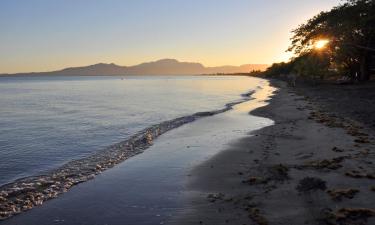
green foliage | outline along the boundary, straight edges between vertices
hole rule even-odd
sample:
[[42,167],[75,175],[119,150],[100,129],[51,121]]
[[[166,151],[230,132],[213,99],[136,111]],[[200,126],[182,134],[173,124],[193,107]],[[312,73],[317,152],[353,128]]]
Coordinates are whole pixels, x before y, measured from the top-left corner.
[[312,79],[314,80],[319,79],[323,79],[327,74],[331,74],[333,72],[329,72],[330,66],[329,54],[322,53],[310,52],[311,53],[306,53],[293,59],[287,63],[275,63],[264,72],[264,75],[268,77],[287,77],[288,74],[296,74],[302,78],[307,79]]
[[289,62],[287,63],[283,62],[281,63],[275,63],[270,66],[263,74],[267,77],[272,77],[281,75],[285,75],[291,73],[293,68],[293,63]]
[[309,53],[307,53],[295,59],[293,63],[293,72],[304,78],[316,80],[317,79],[323,79],[330,73],[329,70],[330,66],[329,55],[327,54],[321,54],[313,52]]
[[[294,30],[290,48],[288,50],[294,52],[296,57],[288,63],[284,64],[276,64],[270,67],[268,73],[286,72],[281,69],[289,69],[289,72],[295,71],[301,76],[313,78],[320,77],[322,78],[329,73],[329,68],[333,68],[345,75],[349,75],[353,76],[359,72],[363,81],[368,79],[371,56],[375,51],[375,0],[346,0],[345,2],[329,11],[320,13],[309,20]],[[323,39],[329,40],[328,46],[322,50],[314,49],[314,42]]]

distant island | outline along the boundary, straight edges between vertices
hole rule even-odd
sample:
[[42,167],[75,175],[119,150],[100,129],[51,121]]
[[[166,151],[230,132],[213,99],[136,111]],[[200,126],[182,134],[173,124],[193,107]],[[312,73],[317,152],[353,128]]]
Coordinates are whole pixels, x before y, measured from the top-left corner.
[[206,67],[200,63],[187,62],[183,62],[173,59],[161,59],[161,60],[139,64],[134,66],[120,66],[112,63],[108,64],[104,63],[100,63],[92,65],[80,67],[71,67],[56,71],[44,72],[36,72],[7,74],[0,74],[0,76],[56,76],[93,76],[108,75],[112,76],[117,75],[189,75],[214,74],[225,74],[248,73],[252,71],[263,71],[269,66],[265,64],[249,64],[238,66],[228,66],[210,67]]

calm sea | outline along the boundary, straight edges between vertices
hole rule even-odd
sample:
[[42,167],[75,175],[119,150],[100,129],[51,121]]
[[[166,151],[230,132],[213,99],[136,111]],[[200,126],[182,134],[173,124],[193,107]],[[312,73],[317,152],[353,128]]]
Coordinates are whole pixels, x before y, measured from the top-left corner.
[[96,77],[66,77],[0,77],[0,185],[11,182],[16,179],[40,174],[60,166],[72,160],[82,158],[110,145],[124,140],[138,131],[163,121],[203,111],[209,111],[223,108],[225,104],[242,99],[241,94],[251,91],[262,85],[262,80],[255,78],[232,76],[213,77],[207,76],[183,76],[179,77],[157,76],[112,77],[108,76]]

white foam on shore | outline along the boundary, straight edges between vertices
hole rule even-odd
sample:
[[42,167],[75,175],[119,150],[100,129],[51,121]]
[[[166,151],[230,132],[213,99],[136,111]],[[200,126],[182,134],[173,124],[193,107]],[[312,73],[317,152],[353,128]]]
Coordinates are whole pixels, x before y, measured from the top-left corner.
[[152,145],[154,139],[166,132],[201,118],[211,116],[231,110],[236,105],[251,100],[251,96],[256,91],[251,91],[241,95],[243,99],[226,104],[224,108],[212,111],[200,112],[187,116],[177,118],[153,125],[137,133],[126,140],[99,151],[88,157],[72,161],[51,172],[44,175],[23,178],[11,183],[4,185],[0,188],[0,197],[2,200],[0,204],[2,208],[0,215],[0,219],[5,219],[22,212],[31,209],[35,206],[40,205],[45,201],[56,197],[60,194],[65,192],[75,185],[92,179],[98,174],[122,162],[131,157],[141,153],[146,149]]

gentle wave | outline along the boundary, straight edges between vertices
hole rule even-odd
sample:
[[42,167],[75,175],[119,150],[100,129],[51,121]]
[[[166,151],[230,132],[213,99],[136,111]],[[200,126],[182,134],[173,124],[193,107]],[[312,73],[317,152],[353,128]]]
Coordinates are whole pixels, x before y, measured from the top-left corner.
[[44,175],[35,176],[19,179],[13,182],[0,187],[0,219],[6,219],[14,215],[30,209],[41,204],[45,201],[56,197],[60,194],[67,191],[75,185],[92,179],[103,171],[113,167],[131,157],[141,153],[146,149],[152,145],[154,139],[166,132],[201,118],[211,116],[228,111],[235,105],[251,100],[251,95],[256,91],[251,91],[241,95],[244,99],[226,104],[224,108],[212,111],[200,112],[187,116],[177,118],[160,123],[149,127],[137,133],[126,140],[117,143],[95,153],[91,156],[69,162],[58,168]]

